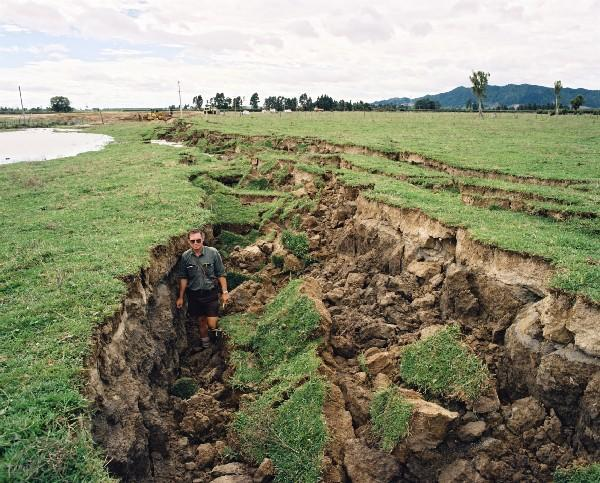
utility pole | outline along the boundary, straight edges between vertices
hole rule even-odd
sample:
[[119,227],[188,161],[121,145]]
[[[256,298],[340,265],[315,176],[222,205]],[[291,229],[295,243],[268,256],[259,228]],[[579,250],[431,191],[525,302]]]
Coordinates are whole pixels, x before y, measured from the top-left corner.
[[182,112],[182,107],[181,94],[180,81],[178,81],[179,100],[180,102],[179,106],[180,114],[180,118],[182,118],[183,117]]
[[18,87],[20,98],[21,105],[22,109],[23,120],[25,121],[25,112],[23,104],[22,95],[20,85]]

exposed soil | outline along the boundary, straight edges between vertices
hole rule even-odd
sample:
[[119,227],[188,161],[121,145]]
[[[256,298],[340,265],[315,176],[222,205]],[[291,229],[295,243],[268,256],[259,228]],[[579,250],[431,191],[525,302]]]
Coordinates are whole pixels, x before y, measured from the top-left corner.
[[[464,230],[447,227],[417,211],[395,208],[364,199],[357,189],[345,188],[331,176],[325,177],[319,205],[313,213],[302,213],[302,228],[309,237],[314,263],[304,268],[297,262],[296,275],[311,279],[319,288],[312,296],[328,310],[321,371],[331,384],[325,411],[330,437],[323,468],[323,480],[329,482],[456,481],[550,481],[555,468],[600,460],[600,370],[599,307],[583,298],[561,294],[546,288],[553,269],[545,261],[481,245],[471,240]],[[171,272],[185,244],[184,237],[154,251],[151,267],[128,281],[130,289],[121,311],[98,332],[95,352],[90,364],[90,395],[95,402],[94,435],[110,459],[109,470],[126,481],[203,481],[231,482],[270,481],[272,471],[232,460],[226,449],[227,426],[241,396],[229,388],[226,345],[198,352],[197,329],[173,306],[177,288]],[[415,404],[411,434],[390,454],[379,451],[370,430],[369,405],[375,390],[392,382],[404,386],[396,370],[402,347],[452,321],[459,324],[469,346],[484,360],[493,377],[494,388],[473,404],[430,398],[404,387],[404,395]],[[234,249],[227,263],[229,269],[257,276],[232,291],[231,311],[259,311],[290,276],[271,264],[269,255],[281,247],[277,238],[272,242],[259,241],[250,247]],[[185,376],[199,382],[200,390],[188,400],[171,395],[174,381]],[[301,177],[307,197],[318,194],[311,175],[291,173],[295,184]],[[320,144],[314,150],[320,153],[337,146]],[[281,148],[294,149],[294,143],[281,142]],[[363,353],[368,373],[357,357]],[[282,228],[272,223],[265,230]]]

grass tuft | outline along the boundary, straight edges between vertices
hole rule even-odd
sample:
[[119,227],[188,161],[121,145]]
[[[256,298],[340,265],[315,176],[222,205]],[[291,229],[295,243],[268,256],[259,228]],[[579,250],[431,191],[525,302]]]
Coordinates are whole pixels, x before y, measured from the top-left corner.
[[554,483],[596,483],[600,482],[600,463],[595,463],[588,466],[582,467],[578,467],[567,469],[559,469],[554,474]]
[[486,367],[461,341],[460,327],[453,324],[424,339],[404,347],[400,364],[400,374],[403,380],[416,387],[433,395],[457,399],[465,401],[477,399],[489,385],[490,379],[489,373]]
[[180,398],[184,399],[188,399],[196,393],[198,386],[195,380],[188,377],[184,377],[176,380],[171,389],[171,394]]
[[399,441],[408,435],[410,421],[412,414],[412,405],[405,400],[397,391],[397,387],[393,385],[376,393],[371,404],[370,411],[374,436],[378,438],[380,447],[383,451],[390,452],[395,448]]
[[326,440],[326,429],[322,410],[327,386],[317,373],[320,362],[317,353],[320,317],[312,301],[300,293],[301,280],[294,280],[288,284],[266,308],[262,315],[243,314],[224,318],[221,325],[228,334],[233,345],[230,361],[236,370],[230,382],[234,388],[251,392],[254,396],[243,403],[232,424],[232,434],[237,448],[242,455],[255,463],[260,463],[265,456],[271,458],[277,470],[276,482],[318,481]]
[[307,235],[304,233],[297,233],[287,230],[282,233],[282,242],[283,246],[293,254],[302,260],[306,260],[308,258],[309,248],[309,243]]

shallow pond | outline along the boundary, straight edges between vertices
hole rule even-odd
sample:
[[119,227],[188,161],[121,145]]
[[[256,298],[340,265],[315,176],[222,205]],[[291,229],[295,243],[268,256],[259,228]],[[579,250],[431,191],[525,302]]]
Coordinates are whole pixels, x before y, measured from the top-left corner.
[[6,164],[23,161],[40,161],[72,156],[85,152],[101,150],[107,144],[113,141],[112,137],[100,134],[79,132],[74,130],[42,128],[0,132],[0,164]]

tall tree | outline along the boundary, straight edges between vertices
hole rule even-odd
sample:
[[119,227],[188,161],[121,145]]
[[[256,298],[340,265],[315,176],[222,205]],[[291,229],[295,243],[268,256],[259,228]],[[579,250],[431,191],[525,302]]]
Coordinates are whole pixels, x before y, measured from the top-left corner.
[[302,110],[307,110],[308,99],[309,99],[307,94],[305,93],[304,93],[299,96],[299,103],[301,107]]
[[233,99],[233,106],[234,110],[238,110],[241,108],[242,104],[242,98],[239,96],[238,96]]
[[555,114],[557,115],[559,114],[560,98],[560,93],[562,89],[562,84],[560,80],[558,80],[554,82],[555,107]]
[[193,104],[195,105],[198,110],[202,108],[203,100],[202,96],[199,93],[196,97],[195,95],[193,99]]
[[216,93],[214,100],[215,107],[219,109],[224,109],[229,106],[227,106],[225,97],[224,93]]
[[472,90],[478,101],[478,109],[480,117],[483,118],[482,100],[485,98],[490,74],[482,71],[473,72],[469,78],[472,84]]
[[326,111],[330,111],[334,109],[334,105],[335,103],[332,97],[328,96],[327,94],[323,94],[317,98],[316,103],[315,102],[316,107],[320,108]]
[[570,101],[570,103],[574,111],[577,112],[579,108],[583,105],[584,101],[584,99],[582,95],[578,95]]
[[284,108],[287,109],[294,111],[297,109],[298,103],[297,99],[298,98],[295,97],[291,98],[285,98],[284,103]]
[[258,109],[259,101],[259,97],[258,93],[255,92],[251,97],[250,100],[250,105],[251,105],[253,109],[257,110]]
[[50,99],[50,107],[52,111],[57,112],[70,112],[74,109],[70,106],[70,102],[68,98],[63,96],[55,96]]

